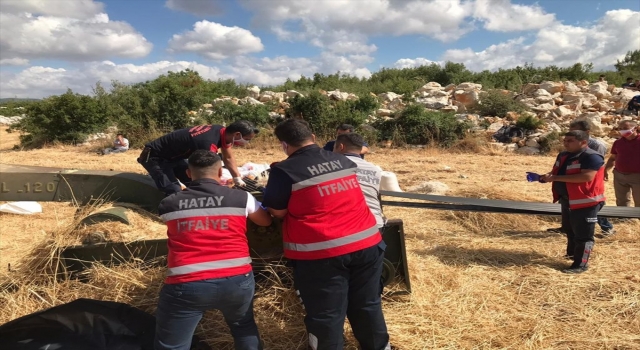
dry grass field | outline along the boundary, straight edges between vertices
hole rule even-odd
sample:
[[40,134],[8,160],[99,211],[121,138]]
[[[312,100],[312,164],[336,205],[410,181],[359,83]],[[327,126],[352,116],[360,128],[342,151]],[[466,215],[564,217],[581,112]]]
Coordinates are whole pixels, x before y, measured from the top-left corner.
[[[445,211],[386,207],[387,217],[403,219],[413,294],[406,296],[384,296],[383,305],[393,346],[403,349],[640,349],[640,221],[613,221],[618,233],[608,238],[597,237],[590,270],[582,275],[566,275],[559,271],[570,263],[562,258],[565,240],[562,235],[546,232],[546,228],[558,226],[558,218],[516,215]],[[84,233],[73,230],[75,208],[67,203],[43,203],[43,213],[30,217],[0,213],[0,274],[18,285],[17,291],[0,290],[0,324],[32,312],[83,297],[127,302],[153,313],[163,274],[162,269],[137,269],[133,267],[96,267],[91,271],[89,284],[76,281],[53,281],[42,262],[53,246],[78,242]],[[451,188],[450,195],[529,201],[550,202],[550,185],[524,181],[526,171],[547,172],[554,161],[554,156],[525,156],[509,154],[449,152],[437,149],[377,149],[367,159],[396,174],[403,191],[426,181],[442,181]],[[303,314],[294,294],[286,284],[271,281],[260,288],[256,300],[256,317],[267,349],[305,349]],[[41,150],[15,151],[9,149],[17,142],[17,135],[0,130],[0,163],[88,169],[110,169],[143,173],[144,169],[136,163],[137,151],[101,157],[87,147],[55,146]],[[132,225],[103,225],[96,228],[116,240],[164,237],[163,225],[138,214],[132,214]],[[232,341],[218,314],[212,312],[199,324],[198,333],[217,349],[231,349]],[[278,145],[260,142],[236,152],[240,164],[247,162],[267,163],[284,158]],[[606,183],[609,202],[614,202],[612,183]],[[347,328],[348,350],[357,348]]]

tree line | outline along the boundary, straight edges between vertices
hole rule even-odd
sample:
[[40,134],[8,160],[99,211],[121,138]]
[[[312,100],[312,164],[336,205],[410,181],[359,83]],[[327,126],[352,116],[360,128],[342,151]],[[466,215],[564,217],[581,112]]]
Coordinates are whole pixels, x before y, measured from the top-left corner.
[[[245,98],[248,94],[247,88],[254,84],[240,84],[232,80],[205,80],[196,71],[188,70],[169,72],[149,81],[131,84],[113,81],[107,89],[100,82],[94,86],[90,95],[78,94],[69,89],[63,94],[35,101],[14,100],[0,104],[5,107],[0,114],[7,116],[25,114],[25,118],[8,130],[23,132],[21,139],[23,146],[40,146],[52,142],[76,143],[85,139],[88,134],[104,131],[109,126],[115,126],[128,135],[133,147],[139,146],[151,138],[165,132],[201,123],[228,123],[237,119],[249,119],[261,127],[269,128],[280,120],[269,116],[269,112],[278,108],[277,104],[269,102],[263,105],[236,105],[229,102],[214,105],[212,113],[192,114],[187,112],[200,110],[202,105],[222,96]],[[286,116],[304,115],[318,135],[331,135],[338,124],[347,123],[360,126],[380,105],[372,95],[391,91],[411,99],[413,92],[428,82],[434,81],[444,85],[471,82],[482,84],[485,90],[499,89],[520,92],[525,84],[546,81],[570,81],[587,80],[594,83],[602,73],[609,83],[619,86],[629,77],[640,78],[640,50],[628,52],[624,59],[616,62],[614,71],[594,72],[592,64],[577,63],[570,67],[535,67],[531,64],[494,71],[472,72],[460,63],[447,62],[442,66],[436,64],[404,69],[386,68],[374,73],[368,78],[360,78],[338,72],[334,74],[316,74],[274,86],[262,86],[261,90],[280,92],[295,90],[303,94],[290,100]],[[405,135],[405,143],[435,142],[446,146],[456,139],[464,136],[464,129],[451,113],[432,112],[418,106],[407,109],[393,121],[374,123],[375,130],[364,128],[370,141],[386,139],[395,134]],[[356,101],[331,101],[318,90],[332,91],[337,89],[355,94],[360,98]],[[505,100],[496,104],[522,111],[524,107]],[[504,113],[502,109],[490,113]],[[480,113],[489,113],[479,108]]]

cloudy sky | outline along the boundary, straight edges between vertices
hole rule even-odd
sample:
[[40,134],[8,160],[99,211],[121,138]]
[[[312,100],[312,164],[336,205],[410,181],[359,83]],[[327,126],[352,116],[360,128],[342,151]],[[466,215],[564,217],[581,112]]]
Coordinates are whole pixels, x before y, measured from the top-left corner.
[[68,88],[81,93],[88,93],[98,80],[107,85],[113,80],[129,83],[152,79],[170,70],[195,69],[203,76],[213,80],[230,78],[259,85],[278,84],[289,78],[294,80],[317,72],[332,73],[339,71],[366,77],[383,67],[411,67],[434,62],[454,61],[463,63],[471,70],[509,68],[529,62],[539,66],[554,64],[560,66],[592,62],[597,70],[609,68],[628,51],[640,48],[640,0],[251,0],[0,0],[0,97],[42,97],[62,93]]

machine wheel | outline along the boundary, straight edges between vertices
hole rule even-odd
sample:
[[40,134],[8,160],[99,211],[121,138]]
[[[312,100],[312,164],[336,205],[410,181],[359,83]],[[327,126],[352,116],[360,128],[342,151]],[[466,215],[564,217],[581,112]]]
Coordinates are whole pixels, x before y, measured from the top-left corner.
[[385,258],[384,260],[383,258],[383,263],[382,278],[383,286],[386,286],[391,283],[394,279],[396,272],[395,268],[391,262]]

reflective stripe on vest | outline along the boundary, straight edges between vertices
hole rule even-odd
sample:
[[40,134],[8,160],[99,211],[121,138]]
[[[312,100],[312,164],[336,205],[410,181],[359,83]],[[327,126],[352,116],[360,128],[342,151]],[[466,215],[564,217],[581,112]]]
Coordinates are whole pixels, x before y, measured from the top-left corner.
[[249,264],[253,261],[250,257],[242,257],[244,258],[239,258],[224,260],[212,261],[174,267],[168,269],[168,276],[173,276],[186,274],[203,271],[212,270],[216,270],[235,267],[240,267],[247,264]]
[[377,225],[373,227],[363,231],[352,234],[348,236],[342,237],[328,241],[304,244],[300,244],[287,242],[284,242],[284,248],[290,250],[294,251],[307,252],[330,249],[342,246],[356,242],[370,237],[379,233]]
[[206,216],[246,216],[246,209],[240,208],[235,208],[223,207],[221,208],[203,208],[182,210],[168,213],[161,215],[163,221],[167,222],[172,220]]
[[570,198],[569,203],[571,205],[575,205],[591,203],[597,203],[603,201],[606,197],[602,194],[597,196],[581,199],[571,200]]
[[566,169],[567,171],[575,169],[579,169],[581,168],[581,164],[579,163],[575,164],[568,165]]
[[300,190],[311,186],[338,179],[352,175],[356,174],[356,168],[350,168],[348,169],[342,170],[334,172],[316,176],[312,178],[305,180],[299,182],[292,185],[292,191]]

